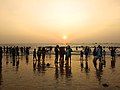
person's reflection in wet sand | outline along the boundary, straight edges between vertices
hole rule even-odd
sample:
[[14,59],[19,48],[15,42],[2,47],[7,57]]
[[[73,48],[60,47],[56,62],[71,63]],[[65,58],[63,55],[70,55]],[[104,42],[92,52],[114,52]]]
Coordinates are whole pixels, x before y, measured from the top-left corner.
[[99,66],[100,67],[96,68],[96,78],[98,79],[99,83],[100,84],[101,84],[101,80],[103,72],[103,65],[100,61],[99,64]]
[[29,62],[29,57],[30,56],[26,55],[26,62],[27,66]]
[[84,59],[80,60],[80,64],[81,70],[82,72],[84,68],[83,60]]
[[45,61],[43,59],[42,63],[42,67],[40,68],[42,68],[42,72],[45,73]]
[[59,74],[58,65],[56,62],[55,67],[55,79],[58,79],[59,78]]
[[85,63],[85,70],[86,74],[88,74],[90,70],[89,66],[88,65],[88,60],[86,60]]
[[[6,55],[6,65],[8,65],[9,61],[9,57],[10,56]],[[5,56],[5,55],[4,54],[4,56]]]
[[39,59],[38,61],[37,67],[39,74],[41,71],[41,63]]
[[33,71],[35,74],[36,69],[36,65],[37,61],[34,60],[33,63]]
[[96,70],[97,68],[97,61],[95,56],[93,60],[93,64],[95,68]]
[[112,58],[111,63],[111,68],[115,68],[116,58]]
[[68,78],[72,76],[71,65],[71,63],[69,66],[69,64],[65,66],[66,74],[67,79]]
[[19,58],[16,62],[16,71],[18,71],[19,67]]
[[12,65],[15,66],[15,57],[13,57],[12,60],[13,60]]
[[62,77],[64,74],[64,65],[62,66],[60,66],[60,73]]

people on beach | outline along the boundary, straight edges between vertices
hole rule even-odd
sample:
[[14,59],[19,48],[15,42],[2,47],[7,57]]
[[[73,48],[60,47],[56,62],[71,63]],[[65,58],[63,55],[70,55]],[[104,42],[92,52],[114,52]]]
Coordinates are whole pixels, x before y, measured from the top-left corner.
[[116,49],[118,48],[114,47],[109,47],[109,49],[111,53],[111,57],[114,59],[116,55]]
[[33,60],[36,59],[36,53],[37,55],[36,49],[34,49],[33,54]]
[[66,62],[68,65],[69,61],[71,65],[71,54],[72,50],[70,46],[68,45],[66,48],[66,54],[65,52],[66,56]]
[[86,61],[88,58],[89,52],[89,48],[90,47],[86,46],[84,52]]
[[97,60],[99,60],[100,64],[104,64],[103,63],[102,59],[103,61],[102,57],[103,59],[102,54],[103,56],[102,46],[98,45],[98,47],[94,47],[93,54],[94,57],[93,62],[95,68],[97,68]]
[[[5,46],[2,48],[2,47],[0,47],[0,57],[2,57],[2,53],[5,52],[6,54],[5,55],[8,56],[9,59],[9,54],[12,61],[11,62],[12,62],[13,66],[16,66],[19,67],[19,62],[20,61],[19,58],[21,54],[22,56],[26,56],[26,61],[28,63],[28,55],[31,54],[33,55],[33,59],[36,60],[38,59],[39,65],[41,63],[40,60],[43,60],[43,62],[42,63],[44,64],[45,63],[45,56],[46,56],[46,47],[38,47],[38,50],[34,49],[33,54],[30,52],[31,50],[30,50],[30,47],[19,47],[19,46]],[[59,65],[60,64],[60,68],[61,68],[61,70],[63,70],[64,66],[67,66],[68,65],[69,66],[69,62],[71,64],[71,58],[73,57],[71,55],[72,55],[72,52],[73,51],[72,48],[69,45],[66,47],[64,46],[59,47],[59,45],[56,45],[56,47],[54,48],[54,51],[55,53],[54,54],[55,54],[55,64],[58,64]],[[94,56],[94,59],[93,59],[93,64],[96,69],[99,67],[99,70],[102,70],[104,65],[105,66],[106,61],[105,61],[105,56],[106,56],[106,54],[109,54],[108,52],[106,53],[106,48],[105,48],[99,45],[97,47],[94,47],[94,49],[93,49],[93,56]],[[89,66],[88,56],[90,55],[91,48],[93,48],[93,47],[89,47],[87,46],[85,48],[83,47],[84,48],[84,51],[82,50],[79,52],[80,58],[81,58],[81,61],[80,61],[81,62],[81,67],[84,67],[84,69],[86,68],[86,71],[88,69],[88,66]],[[110,50],[110,54],[112,58],[112,60],[111,60],[111,66],[112,68],[115,68],[115,63],[117,62],[115,61],[115,56],[116,56],[116,49],[118,49],[116,47],[111,47],[109,49]],[[86,62],[84,63],[83,57],[85,55]],[[46,66],[50,66],[50,63],[47,64],[45,64]],[[98,64],[99,66],[97,66],[97,63],[99,62],[99,64]],[[53,54],[52,49],[50,49]],[[64,63],[66,61],[66,64]],[[81,49],[82,47],[80,47]],[[41,57],[43,58],[41,59]],[[83,62],[81,62],[83,60]],[[85,65],[87,66],[85,67]],[[18,57],[18,59],[17,58]],[[97,61],[99,61],[97,62]],[[83,64],[85,64],[83,65]],[[63,72],[61,71],[61,72]],[[76,53],[76,52],[75,52]]]
[[65,47],[60,47],[59,55],[60,53],[60,60],[59,58],[60,62],[60,66],[63,66],[64,64],[64,59],[65,51]]
[[54,48],[55,56],[55,63],[59,63],[58,62],[59,50],[59,45],[56,45],[55,50]]
[[80,52],[80,60],[83,60],[83,57],[84,53],[82,49]]
[[0,47],[0,58],[2,58],[2,56],[3,52],[2,47]]
[[43,63],[45,60],[45,56],[46,52],[45,47],[42,47],[42,57]]
[[41,47],[38,47],[37,53],[38,61],[40,61],[42,52],[41,49]]
[[100,62],[102,59],[102,46],[98,45],[97,50],[97,60],[98,58]]

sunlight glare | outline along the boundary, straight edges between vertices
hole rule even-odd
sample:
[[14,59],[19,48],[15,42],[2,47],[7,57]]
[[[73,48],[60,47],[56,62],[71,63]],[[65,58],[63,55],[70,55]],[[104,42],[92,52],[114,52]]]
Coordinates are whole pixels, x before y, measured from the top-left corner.
[[68,37],[65,35],[63,37],[64,40],[67,40]]

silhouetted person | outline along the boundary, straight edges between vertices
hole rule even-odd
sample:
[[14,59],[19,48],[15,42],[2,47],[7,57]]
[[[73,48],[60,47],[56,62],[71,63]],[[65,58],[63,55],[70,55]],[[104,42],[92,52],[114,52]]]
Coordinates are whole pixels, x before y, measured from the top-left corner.
[[97,49],[98,48],[94,47],[93,54],[94,57],[93,62],[95,69],[97,66],[97,61],[96,63],[97,59]]
[[25,48],[21,47],[20,48],[21,55],[23,55],[24,49]]
[[98,48],[94,47],[93,54],[94,58],[98,57],[97,56],[97,49]]
[[44,46],[42,49],[42,59],[44,63],[45,61],[45,57],[46,51]]
[[40,61],[42,52],[41,49],[41,47],[39,47],[37,53],[38,61]]
[[29,51],[30,47],[26,47],[25,50],[25,54],[28,55],[29,55]]
[[84,52],[86,61],[88,58],[89,52],[89,48],[90,47],[86,46]]
[[114,47],[110,47],[109,49],[111,52],[111,57],[114,59],[116,55],[116,48]]
[[80,54],[80,60],[83,60],[83,57],[84,53],[81,49]]
[[2,56],[3,52],[2,47],[0,47],[0,58],[2,58]]
[[33,60],[36,59],[36,49],[34,49],[33,54]]
[[13,47],[12,50],[12,56],[15,57],[15,47]]
[[76,47],[76,50],[78,50],[78,47]]
[[53,47],[51,45],[49,48],[49,58],[51,58],[51,54]]
[[65,51],[65,47],[60,47],[60,67],[62,65],[63,67],[64,63],[64,57]]
[[16,56],[19,58],[19,48],[18,45],[15,49]]
[[72,50],[69,45],[66,47],[66,64],[69,64],[69,61],[71,65],[71,54]]
[[102,57],[102,46],[99,45],[97,48],[97,60],[98,58],[101,63]]
[[57,45],[54,50],[55,54],[55,63],[59,63],[58,62],[59,50],[59,46]]
[[0,56],[0,85],[2,85],[2,58]]

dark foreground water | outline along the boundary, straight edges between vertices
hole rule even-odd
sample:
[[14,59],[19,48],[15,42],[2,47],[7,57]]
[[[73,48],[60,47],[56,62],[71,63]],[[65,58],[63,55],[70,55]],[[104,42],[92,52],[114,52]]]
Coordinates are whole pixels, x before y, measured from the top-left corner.
[[54,62],[54,55],[46,57],[45,63],[50,63],[50,66],[48,67],[43,65],[37,61],[33,61],[31,54],[27,59],[25,56],[20,56],[19,60],[13,60],[8,56],[4,55],[2,60],[0,70],[0,90],[120,90],[120,57],[116,57],[116,61],[111,63],[111,59],[112,60],[110,56],[106,56],[106,67],[103,68],[103,71],[99,70],[99,62],[97,62],[98,64],[98,69],[95,69],[93,63],[93,58],[91,55],[86,63],[85,59],[83,62],[83,66],[81,68],[81,64],[78,55],[73,55],[72,58],[72,63],[70,68],[70,66],[62,68],[59,67],[59,65],[55,67]]

